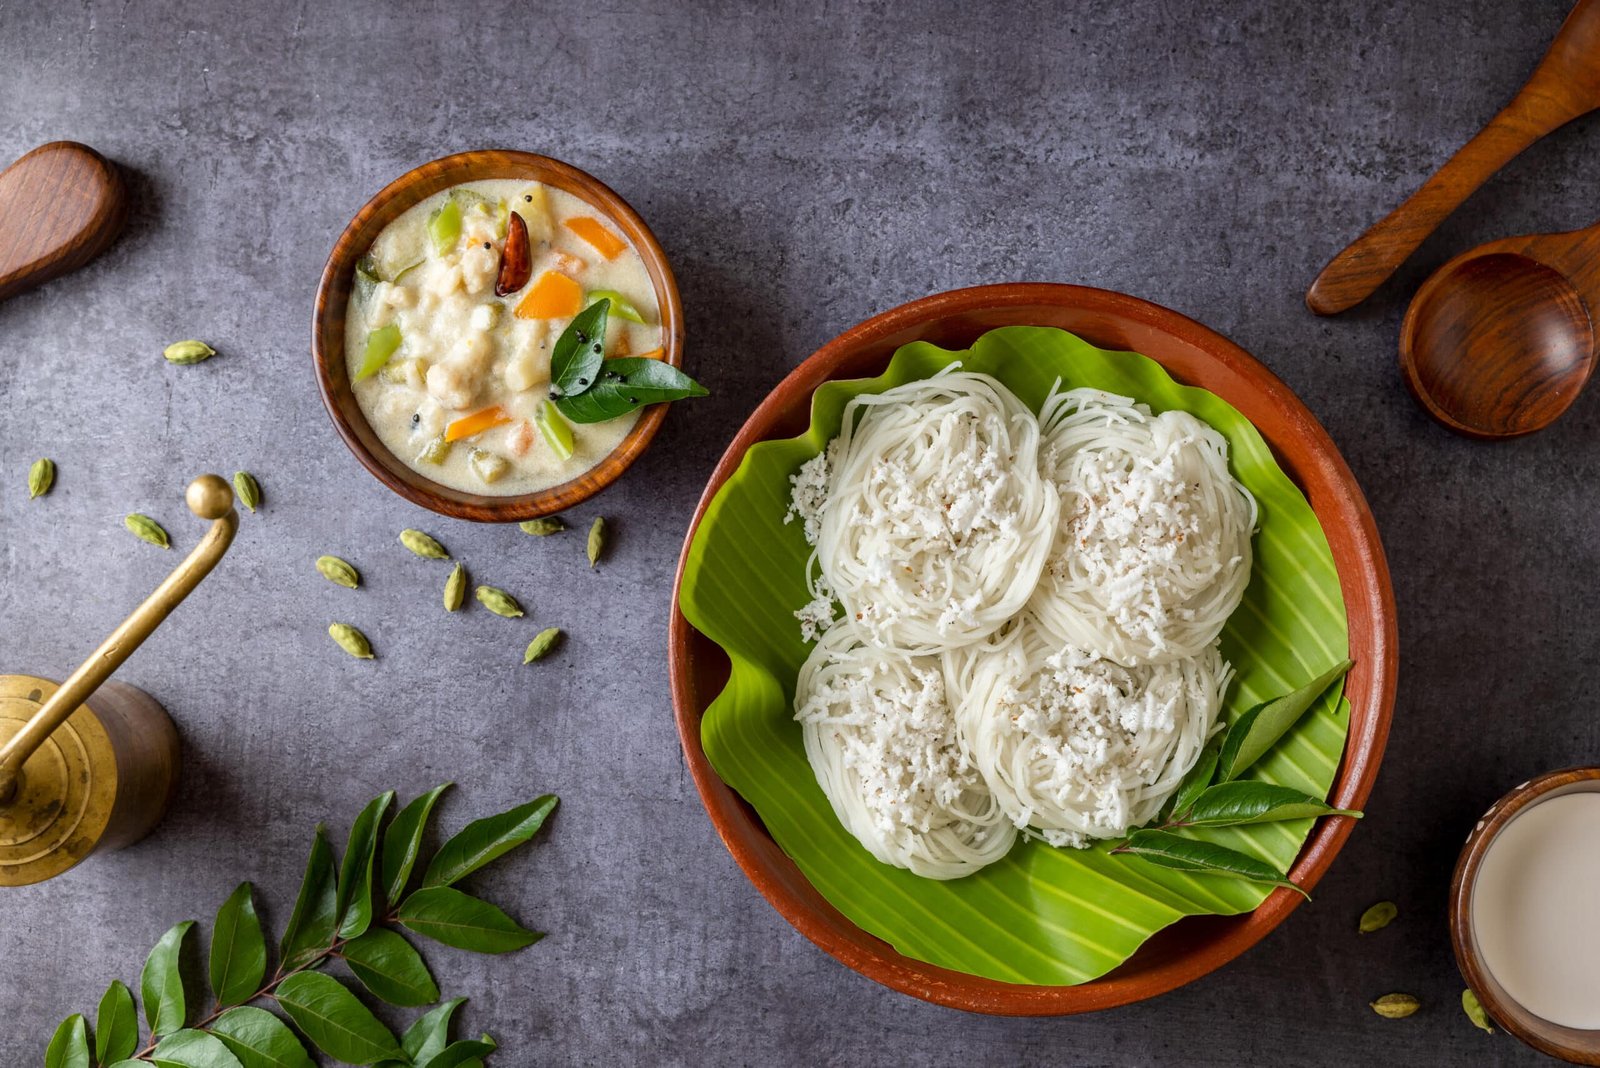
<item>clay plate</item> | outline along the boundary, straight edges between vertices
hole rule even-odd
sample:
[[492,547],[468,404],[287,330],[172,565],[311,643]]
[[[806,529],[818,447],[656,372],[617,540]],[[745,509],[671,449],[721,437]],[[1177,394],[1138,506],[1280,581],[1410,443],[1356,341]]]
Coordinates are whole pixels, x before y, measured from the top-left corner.
[[666,362],[682,367],[684,339],[683,315],[677,286],[664,252],[646,224],[621,197],[589,174],[555,159],[519,151],[487,150],[455,154],[420,166],[390,183],[366,204],[341,234],[328,260],[317,291],[312,329],[312,349],[321,396],[340,436],[362,465],[389,488],[411,501],[440,514],[468,520],[501,523],[519,521],[554,513],[583,501],[614,481],[647,448],[665,415],[667,404],[645,407],[631,431],[604,460],[575,479],[538,493],[510,496],[473,494],[443,486],[414,471],[390,453],[367,424],[348,381],[345,351],[346,312],[356,264],[382,229],[410,207],[444,189],[467,182],[495,179],[521,179],[550,185],[588,202],[623,231],[640,254],[653,285],[660,313]]
[[[707,505],[756,441],[795,436],[807,429],[812,392],[825,380],[878,375],[899,346],[918,340],[961,349],[990,329],[1011,325],[1051,326],[1073,331],[1098,347],[1141,352],[1159,362],[1180,382],[1209,389],[1236,407],[1263,434],[1284,471],[1304,491],[1328,538],[1347,608],[1352,669],[1345,686],[1352,713],[1346,749],[1330,797],[1337,807],[1362,808],[1375,780],[1392,716],[1397,670],[1395,607],[1388,570],[1371,512],[1352,475],[1325,430],[1283,383],[1251,356],[1220,335],[1175,312],[1130,296],[1087,287],[1031,283],[978,287],[929,296],[874,317],[827,343],[779,384],[739,431],[711,476],[687,534],[684,556]],[[1187,918],[1158,933],[1124,964],[1099,979],[1070,987],[1010,984],[939,968],[906,956],[852,924],[817,892],[767,833],[756,813],[715,774],[700,744],[700,716],[727,681],[728,661],[720,648],[693,629],[681,613],[675,588],[669,639],[671,684],[678,729],[686,759],[709,815],[734,858],[769,902],[803,934],[847,966],[874,980],[917,998],[966,1010],[1003,1015],[1061,1015],[1109,1008],[1156,996],[1205,975],[1242,953],[1276,927],[1302,899],[1280,888],[1249,915]],[[1289,875],[1308,891],[1315,886],[1354,827],[1353,820],[1319,821]]]

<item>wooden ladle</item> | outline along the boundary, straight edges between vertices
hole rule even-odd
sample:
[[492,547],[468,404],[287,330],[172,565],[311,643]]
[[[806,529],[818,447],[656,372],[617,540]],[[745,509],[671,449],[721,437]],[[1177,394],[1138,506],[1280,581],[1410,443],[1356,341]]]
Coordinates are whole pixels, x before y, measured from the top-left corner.
[[73,142],[53,142],[34,149],[0,173],[0,301],[83,265],[109,247],[128,217],[125,186],[117,168],[92,148]]
[[1312,311],[1324,316],[1339,313],[1363,301],[1385,281],[1452,212],[1497,171],[1527,147],[1567,122],[1600,107],[1600,0],[1579,0],[1533,73],[1511,102],[1401,205],[1367,231],[1330,261],[1309,288],[1305,302]]
[[1425,282],[1412,301],[1401,327],[1400,360],[1406,382],[1421,404],[1439,421],[1458,432],[1480,438],[1500,438],[1527,434],[1549,425],[1569,407],[1592,373],[1596,360],[1596,327],[1591,310],[1600,309],[1600,225],[1573,232],[1508,238],[1484,244],[1449,261]]

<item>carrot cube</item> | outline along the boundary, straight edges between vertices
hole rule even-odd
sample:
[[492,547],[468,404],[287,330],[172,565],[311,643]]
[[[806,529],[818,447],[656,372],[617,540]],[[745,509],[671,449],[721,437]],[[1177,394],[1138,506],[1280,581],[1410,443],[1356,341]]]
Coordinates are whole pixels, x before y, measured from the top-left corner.
[[592,246],[608,260],[613,259],[627,247],[626,242],[598,220],[590,217],[578,217],[564,221],[564,225],[580,238]]
[[516,307],[514,313],[518,318],[531,319],[571,318],[582,309],[583,288],[573,279],[557,271],[545,271],[535,281],[522,300]]

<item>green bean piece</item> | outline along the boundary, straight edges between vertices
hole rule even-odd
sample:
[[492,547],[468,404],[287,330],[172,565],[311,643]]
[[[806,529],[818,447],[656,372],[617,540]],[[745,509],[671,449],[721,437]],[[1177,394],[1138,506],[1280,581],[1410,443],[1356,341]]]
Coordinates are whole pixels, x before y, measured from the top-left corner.
[[611,302],[610,313],[630,322],[643,325],[647,322],[636,307],[615,291],[599,289],[589,291],[585,299],[585,307],[590,306],[602,299],[607,299]]
[[368,333],[367,340],[362,362],[356,374],[356,380],[360,381],[370,377],[382,369],[401,345],[402,337],[399,326],[393,323]]
[[443,256],[454,248],[461,236],[462,228],[461,209],[457,199],[451,198],[429,215],[427,228],[436,254]]
[[562,461],[570,460],[575,452],[575,441],[571,427],[552,401],[545,399],[536,411],[535,420],[545,441],[555,456]]

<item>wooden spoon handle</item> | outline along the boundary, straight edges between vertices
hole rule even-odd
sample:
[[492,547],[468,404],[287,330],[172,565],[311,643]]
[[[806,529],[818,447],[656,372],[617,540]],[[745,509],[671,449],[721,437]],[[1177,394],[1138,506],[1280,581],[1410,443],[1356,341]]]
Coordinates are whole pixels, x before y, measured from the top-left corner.
[[1566,277],[1578,291],[1593,312],[1600,313],[1600,221],[1580,230],[1549,234],[1527,235],[1504,239],[1482,247],[1486,250],[1521,254],[1554,268]]
[[127,200],[124,183],[116,167],[91,148],[72,142],[53,142],[33,150],[0,173],[0,301],[73,269],[97,256],[115,239],[127,218]]
[[1498,114],[1412,195],[1333,258],[1320,273],[1307,291],[1306,303],[1315,314],[1332,315],[1358,304],[1374,292],[1461,203],[1518,153],[1572,117],[1563,114],[1554,119],[1529,113],[1519,98]]

